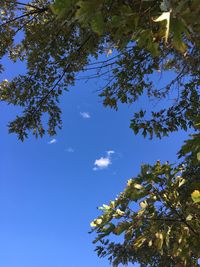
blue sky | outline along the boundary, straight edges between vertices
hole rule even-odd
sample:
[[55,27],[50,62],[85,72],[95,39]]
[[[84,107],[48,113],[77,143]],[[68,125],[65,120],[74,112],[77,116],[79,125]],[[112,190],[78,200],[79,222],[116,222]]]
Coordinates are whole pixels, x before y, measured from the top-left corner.
[[[140,136],[134,136],[129,126],[134,110],[139,106],[121,106],[117,112],[108,108],[104,108],[96,91],[100,87],[101,82],[92,81],[86,82],[80,82],[62,97],[61,104],[63,115],[63,128],[53,139],[47,136],[37,140],[31,137],[23,143],[17,140],[17,136],[8,134],[6,124],[15,117],[17,108],[0,103],[1,118],[0,123],[0,138],[1,150],[0,175],[0,266],[5,267],[89,267],[106,267],[110,266],[106,259],[100,259],[96,256],[92,242],[93,236],[89,235],[90,223],[99,213],[96,207],[108,202],[114,198],[125,186],[127,180],[139,172],[141,163],[153,163],[159,159],[164,162],[168,160],[172,162],[176,161],[176,153],[187,136],[184,132],[175,133],[161,140],[155,139],[151,141]],[[7,79],[19,72],[15,65],[7,63]]]

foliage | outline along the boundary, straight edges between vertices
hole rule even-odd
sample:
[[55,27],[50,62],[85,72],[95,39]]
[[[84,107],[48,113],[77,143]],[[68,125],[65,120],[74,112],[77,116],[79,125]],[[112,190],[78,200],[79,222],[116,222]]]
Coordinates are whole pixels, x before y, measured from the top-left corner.
[[[200,25],[197,21],[198,21],[199,4],[198,1],[174,1],[158,1],[154,0],[148,1],[123,1],[119,0],[115,1],[109,0],[95,0],[91,1],[77,0],[56,0],[52,7],[53,11],[61,17],[65,17],[73,13],[73,19],[77,20],[83,27],[90,28],[100,36],[108,36],[116,46],[125,46],[131,41],[137,41],[140,45],[148,48],[150,52],[156,55],[159,53],[158,49],[159,41],[163,38],[165,38],[165,42],[168,42],[169,30],[172,38],[171,46],[181,52],[185,52],[187,49],[187,39],[190,43],[193,41],[199,45],[199,41],[195,38],[195,34],[199,35]],[[160,22],[160,25],[156,25],[154,22]]]
[[[199,199],[200,193],[197,189],[193,192],[194,188],[200,188],[200,183],[199,179],[200,171],[200,165],[191,164],[191,158],[185,161],[184,165],[172,166],[167,163],[162,164],[158,161],[154,166],[144,165],[139,175],[129,180],[125,189],[115,200],[100,208],[102,214],[95,220],[91,224],[97,236],[93,243],[100,242],[96,249],[99,256],[102,257],[108,256],[114,267],[121,263],[125,264],[137,262],[142,266],[199,266],[198,261],[200,254],[200,242],[199,238],[200,226],[200,212]],[[122,236],[124,241],[118,241],[116,236]]]
[[195,161],[200,161],[200,134],[194,134],[193,136],[192,134],[192,139],[190,139],[184,142],[186,143],[184,144],[179,152],[179,157],[183,156],[187,154],[191,154],[192,153],[196,155]]
[[[22,61],[27,67],[27,71],[17,76],[11,81],[3,80],[0,85],[0,99],[4,102],[22,107],[22,114],[9,124],[9,131],[17,133],[18,137],[22,140],[31,132],[36,136],[42,136],[46,130],[45,120],[49,117],[47,128],[50,135],[55,134],[57,127],[62,127],[61,112],[59,105],[59,98],[63,92],[76,82],[77,74],[81,71],[89,71],[90,78],[103,77],[105,81],[105,85],[100,92],[104,105],[117,109],[120,103],[134,103],[142,97],[148,97],[155,102],[173,98],[167,105],[162,105],[162,109],[145,110],[145,106],[142,110],[136,110],[130,125],[136,135],[139,131],[145,136],[153,137],[154,135],[160,138],[180,128],[186,130],[190,128],[197,130],[196,125],[199,121],[200,114],[199,107],[199,36],[200,26],[198,18],[200,7],[197,0],[172,1],[164,0],[138,1],[120,0],[115,1],[111,0],[33,0],[26,4],[13,0],[6,0],[0,2],[0,32],[1,36],[0,47],[0,58],[7,56],[14,62]],[[158,86],[156,77],[161,72],[165,78],[169,70],[173,70],[174,74],[172,79],[161,88]],[[99,56],[107,54],[109,58],[94,62]]]
[[[117,110],[121,103],[131,104],[147,98],[159,103],[162,108],[148,108],[136,109],[130,125],[136,135],[140,132],[145,136],[160,138],[180,129],[186,130],[191,127],[193,131],[192,139],[186,141],[179,153],[180,158],[185,156],[184,168],[182,165],[174,166],[157,162],[154,166],[144,165],[139,176],[129,180],[126,188],[117,198],[101,208],[103,213],[92,224],[97,235],[95,242],[102,242],[97,248],[98,256],[108,256],[114,265],[138,262],[143,266],[198,266],[200,221],[199,197],[200,187],[199,145],[200,97],[199,91],[200,79],[200,26],[199,15],[200,9],[199,0],[132,0],[35,0],[25,3],[15,0],[5,0],[0,2],[0,59],[7,57],[15,63],[23,62],[27,70],[9,81],[5,78],[0,84],[0,100],[10,104],[22,107],[22,114],[9,124],[9,131],[17,134],[20,140],[24,140],[30,132],[36,136],[43,136],[46,130],[53,136],[62,125],[61,112],[59,105],[59,98],[70,86],[75,85],[78,73],[88,71],[89,78],[104,77],[105,83],[100,92],[104,106],[109,106]],[[161,74],[165,79],[162,88],[157,84]],[[123,237],[123,242],[116,243],[116,236]],[[0,74],[4,71],[3,60],[0,65]],[[44,124],[48,116],[47,128]],[[173,101],[165,101],[173,97]]]

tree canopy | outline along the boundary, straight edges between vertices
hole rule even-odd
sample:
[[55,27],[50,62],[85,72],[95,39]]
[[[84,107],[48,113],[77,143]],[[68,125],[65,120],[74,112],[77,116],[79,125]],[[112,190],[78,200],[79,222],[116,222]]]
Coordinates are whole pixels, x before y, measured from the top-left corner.
[[[0,84],[0,100],[6,103],[22,107],[22,113],[17,116],[15,120],[9,123],[9,131],[17,134],[19,139],[24,140],[30,132],[36,136],[43,136],[46,131],[53,136],[62,125],[59,97],[75,83],[79,72],[87,72],[90,78],[103,77],[105,82],[99,93],[104,105],[118,110],[120,103],[133,104],[144,97],[155,101],[163,101],[162,108],[148,110],[144,107],[134,112],[130,125],[136,135],[140,132],[144,136],[161,138],[175,131],[192,129],[192,138],[186,141],[179,153],[183,163],[175,165],[158,162],[153,166],[147,165],[142,166],[140,175],[129,180],[125,189],[115,200],[100,208],[103,213],[90,224],[96,234],[95,243],[100,242],[96,249],[99,256],[108,256],[113,265],[139,262],[141,266],[199,266],[200,250],[199,234],[200,230],[200,184],[199,180],[200,140],[200,95],[199,91],[200,81],[200,23],[199,19],[200,7],[198,0],[133,0],[33,0],[25,3],[15,0],[5,0],[0,2],[0,57],[2,63],[5,56],[14,62],[24,62],[27,70],[9,81],[5,78]],[[160,75],[166,77],[161,88],[157,82]],[[116,236],[124,237],[122,242],[116,241]],[[3,62],[0,66],[0,71],[3,75],[4,69]],[[43,118],[48,115],[47,126]]]
[[[200,167],[199,163],[194,164],[192,157],[188,157],[181,165],[173,166],[168,163],[161,164],[159,160],[154,166],[142,165],[141,172],[138,176],[128,180],[125,190],[119,194],[115,200],[99,208],[103,213],[90,224],[97,235],[94,243],[101,242],[95,249],[100,257],[108,257],[113,266],[118,266],[120,263],[125,264],[138,262],[142,266],[200,266],[198,260],[200,257],[200,242],[199,238],[200,228],[200,191],[195,189],[199,187],[199,181]],[[124,236],[122,241],[114,236]]]
[[[27,72],[19,75],[10,81],[6,80],[1,81],[0,100],[15,105],[22,106],[22,114],[9,124],[9,131],[17,133],[21,141],[31,132],[37,136],[42,136],[47,128],[49,135],[56,134],[56,128],[62,126],[61,111],[58,104],[60,95],[75,83],[77,75],[80,71],[93,71],[92,77],[104,77],[105,85],[100,92],[104,105],[117,109],[120,103],[132,103],[138,100],[142,95],[156,101],[166,99],[173,94],[174,101],[162,109],[148,112],[144,109],[136,111],[130,125],[136,134],[140,132],[145,135],[161,137],[181,128],[186,130],[190,127],[197,129],[196,125],[199,120],[199,35],[200,27],[198,16],[200,7],[197,0],[176,1],[158,0],[145,1],[141,0],[136,1],[120,0],[92,1],[62,0],[35,0],[25,4],[15,0],[5,0],[0,3],[1,24],[0,28],[1,38],[0,57],[8,56],[12,61],[23,61],[27,67]],[[173,70],[173,78],[160,89],[153,77],[155,73],[165,75],[169,70]],[[48,127],[44,125],[42,117],[45,113],[49,116]],[[98,60],[99,56],[106,53],[110,56],[103,60]]]

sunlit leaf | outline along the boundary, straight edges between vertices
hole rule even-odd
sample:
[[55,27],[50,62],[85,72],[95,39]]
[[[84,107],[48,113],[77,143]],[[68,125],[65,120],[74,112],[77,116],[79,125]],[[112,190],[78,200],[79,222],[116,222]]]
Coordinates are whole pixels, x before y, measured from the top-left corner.
[[198,190],[194,190],[196,191],[193,191],[192,195],[191,193],[192,200],[196,203],[200,202],[200,191]]

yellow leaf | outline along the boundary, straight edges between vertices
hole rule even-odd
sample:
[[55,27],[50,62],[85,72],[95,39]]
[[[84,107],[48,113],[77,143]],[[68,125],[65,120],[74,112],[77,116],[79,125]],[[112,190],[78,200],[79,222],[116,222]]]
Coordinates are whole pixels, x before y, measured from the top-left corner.
[[144,213],[144,209],[142,209],[137,212],[137,216],[139,216],[139,217]]
[[116,210],[117,215],[122,216],[124,215],[124,212],[119,209]]
[[109,210],[111,208],[107,205],[103,204],[103,208],[106,210]]
[[127,182],[127,186],[130,186],[132,183],[132,179],[129,179]]
[[116,202],[112,201],[110,203],[110,208],[113,209],[115,208],[115,203]]
[[141,202],[140,202],[139,206],[140,205],[142,209],[145,209],[148,205],[146,200]]
[[93,220],[90,224],[91,227],[96,227],[97,226],[95,222]]
[[167,11],[169,12],[163,12],[157,19],[153,19],[154,22],[160,22],[166,20],[167,20],[166,28],[165,37],[165,43],[167,43],[168,38],[169,34],[170,22],[170,15],[171,11]]
[[169,246],[170,238],[171,228],[172,227],[168,227],[168,230],[165,237],[165,241],[168,248]]
[[139,237],[135,240],[133,245],[135,246],[133,247],[140,248],[142,245],[146,240],[146,238],[142,236]]
[[158,232],[155,234],[155,235],[157,239],[155,243],[158,249],[162,249],[163,241],[164,238],[162,233]]
[[185,185],[186,180],[180,176],[177,176],[176,179],[178,182],[178,186],[181,187],[184,183]]
[[102,219],[96,219],[90,223],[90,225],[91,227],[95,227],[101,224],[102,223]]
[[138,189],[139,190],[143,188],[143,186],[139,184],[135,183],[137,184],[134,184],[134,188]]
[[96,222],[97,226],[98,225],[102,223],[102,219],[97,219]]
[[189,214],[186,218],[186,221],[191,221],[193,217],[193,216]]
[[192,200],[196,203],[200,202],[200,191],[198,190],[194,190],[192,194],[191,193]]

